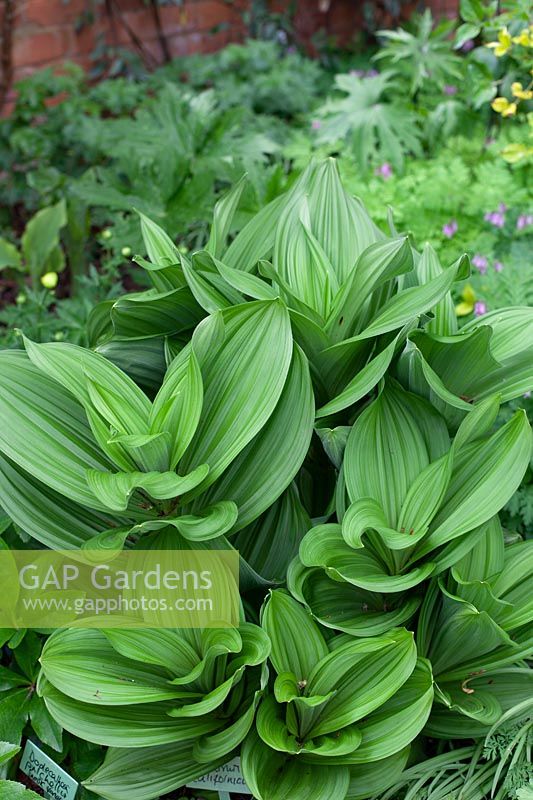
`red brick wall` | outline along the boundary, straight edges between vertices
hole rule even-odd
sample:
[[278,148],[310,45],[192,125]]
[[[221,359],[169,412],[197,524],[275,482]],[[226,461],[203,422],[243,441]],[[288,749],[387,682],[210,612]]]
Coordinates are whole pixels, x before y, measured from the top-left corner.
[[[88,67],[90,56],[101,36],[110,45],[131,46],[131,38],[120,19],[113,24],[105,14],[103,4],[97,5],[99,18],[96,23],[77,30],[76,24],[81,12],[89,6],[88,0],[15,0],[15,27],[13,41],[13,63],[15,80],[43,66],[59,64],[65,60],[72,60]],[[223,0],[184,0],[183,5],[162,7],[160,11],[163,26],[171,54],[174,56],[216,50],[231,41],[240,41],[245,34],[239,10]],[[297,32],[303,40],[308,40],[317,29],[326,28],[329,34],[348,41],[360,24],[360,16],[357,10],[359,3],[347,0],[300,0],[296,23]],[[138,37],[155,62],[161,61],[161,48],[158,42],[152,13],[138,0],[112,0],[112,6],[120,9],[120,18]],[[431,0],[427,3],[432,7],[437,15],[457,13],[458,0]],[[282,0],[276,3],[278,9],[288,5]],[[323,8],[329,5],[329,10],[320,12],[319,5]],[[241,0],[241,8],[247,5],[246,0]]]

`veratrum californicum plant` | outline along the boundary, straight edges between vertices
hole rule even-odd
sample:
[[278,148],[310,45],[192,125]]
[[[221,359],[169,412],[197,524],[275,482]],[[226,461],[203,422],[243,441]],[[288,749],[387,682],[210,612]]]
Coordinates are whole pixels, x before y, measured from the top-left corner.
[[416,737],[479,738],[527,693],[532,678],[524,660],[533,653],[530,542],[506,545],[497,514],[519,485],[532,455],[532,434],[523,411],[498,428],[499,405],[533,389],[533,308],[506,308],[477,319],[458,331],[450,290],[469,273],[467,256],[444,268],[429,245],[420,251],[390,223],[389,236],[374,226],[360,202],[345,193],[334,160],[311,164],[287,193],[272,201],[232,239],[232,221],[244,187],[244,178],[216,207],[207,248],[186,258],[154,222],[140,217],[147,257],[138,257],[154,287],[96,308],[91,319],[92,350],[63,343],[41,344],[25,340],[25,352],[0,352],[0,503],[18,526],[47,548],[239,549],[241,566],[242,622],[238,630],[57,630],[44,645],[38,689],[52,715],[68,732],[109,747],[103,764],[85,785],[108,800],[149,800],[180,786],[240,754],[246,781],[257,800],[353,800],[377,795],[399,780]]

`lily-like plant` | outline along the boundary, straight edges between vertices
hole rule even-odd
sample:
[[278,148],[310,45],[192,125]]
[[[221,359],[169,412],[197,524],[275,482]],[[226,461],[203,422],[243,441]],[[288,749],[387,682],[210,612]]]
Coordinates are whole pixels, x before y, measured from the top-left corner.
[[[245,737],[253,723],[255,710],[266,681],[265,663],[270,650],[270,641],[262,628],[243,621],[238,629],[138,630],[109,629],[105,631],[74,629],[56,631],[47,642],[42,653],[39,692],[52,716],[67,730],[86,740],[110,746],[104,764],[85,784],[101,796],[112,798],[151,798],[167,792],[223,763]],[[132,777],[141,761],[145,771],[142,781]]]
[[355,797],[361,791],[365,797],[368,788],[357,771],[364,765],[367,779],[374,772],[374,779],[395,757],[403,762],[406,749],[425,723],[432,705],[433,689],[430,663],[418,658],[412,634],[404,629],[396,629],[381,637],[358,639],[343,635],[326,640],[321,629],[304,609],[284,591],[275,590],[262,609],[262,624],[272,643],[270,658],[275,674],[272,690],[259,706],[255,729],[245,742],[242,755],[244,775],[255,797],[265,800],[276,800],[289,796],[295,800]]
[[431,583],[421,608],[417,639],[419,648],[432,662],[436,677],[437,701],[427,726],[428,734],[442,738],[473,738],[485,736],[511,707],[529,699],[533,686],[533,675],[523,662],[533,651],[533,541],[519,541],[505,547],[500,524],[496,517],[488,527],[485,535],[468,554],[458,561],[446,575]]
[[345,192],[333,160],[311,164],[286,192],[261,210],[235,237],[232,227],[244,180],[217,204],[206,249],[185,256],[156,224],[141,216],[146,255],[137,259],[152,277],[153,289],[98,306],[90,320],[93,349],[24,340],[25,350],[0,352],[0,505],[18,526],[43,546],[59,550],[86,548],[239,550],[242,625],[224,630],[61,630],[49,637],[42,655],[38,691],[56,725],[110,749],[86,786],[107,800],[152,800],[240,754],[245,778],[256,800],[363,800],[401,784],[411,742],[423,732],[439,738],[483,737],[523,700],[530,674],[524,662],[533,652],[530,603],[523,579],[530,560],[529,543],[507,545],[498,518],[530,464],[533,437],[524,411],[499,424],[500,404],[533,389],[531,308],[514,308],[490,313],[458,330],[451,290],[470,271],[466,255],[444,268],[429,245],[418,251],[410,237],[397,233],[391,218],[389,236],[374,225],[361,204]]
[[205,541],[248,525],[280,496],[290,483],[306,455],[312,430],[313,400],[307,362],[293,343],[287,309],[279,299],[242,305],[209,317],[197,328],[191,342],[175,357],[153,402],[124,372],[100,355],[76,346],[60,343],[38,345],[26,340],[26,352],[5,352],[0,355],[2,366],[0,405],[5,424],[0,435],[2,503],[14,519],[41,543],[59,549],[91,544],[110,538],[115,547],[129,536],[173,526],[186,540]]
[[419,588],[425,580],[448,569],[486,535],[487,526],[516,490],[528,466],[532,447],[532,434],[526,415],[519,411],[505,426],[490,434],[500,404],[496,396],[480,403],[466,416],[452,442],[443,417],[421,397],[408,393],[391,379],[384,384],[377,398],[360,414],[348,436],[337,497],[337,522],[315,526],[307,533],[300,546],[299,560],[291,569],[290,584],[297,597],[304,600],[322,623],[358,636],[380,634],[394,626],[408,622],[422,599]]

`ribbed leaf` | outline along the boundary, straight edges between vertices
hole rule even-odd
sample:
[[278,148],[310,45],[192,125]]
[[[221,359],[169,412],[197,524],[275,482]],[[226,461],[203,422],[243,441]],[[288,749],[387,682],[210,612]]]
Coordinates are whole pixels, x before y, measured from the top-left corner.
[[192,506],[194,512],[201,504],[217,502],[230,497],[239,507],[239,519],[235,529],[239,530],[248,525],[273,504],[290,483],[301,466],[307,454],[312,434],[314,411],[313,393],[307,361],[301,350],[295,345],[285,384],[278,402],[266,423],[247,446],[239,453],[223,474]]
[[288,584],[293,595],[310,609],[316,619],[324,626],[345,632],[358,637],[381,635],[391,629],[407,623],[413,616],[420,604],[421,598],[413,593],[406,595],[383,595],[361,589],[347,582],[336,580],[331,580],[322,568],[304,568],[296,559],[289,568]]
[[104,469],[109,468],[109,463],[100,450],[89,427],[83,408],[68,391],[32,364],[23,352],[5,351],[0,354],[0,415],[2,419],[0,430],[0,450],[24,470],[48,486],[77,503],[100,509],[105,508],[96,499],[87,485],[85,475],[87,468]]
[[[208,477],[201,485],[202,490],[212,484],[263,427],[273,412],[280,398],[289,370],[293,346],[287,310],[280,301],[258,301],[223,311],[224,331],[223,341],[199,352],[193,344],[201,369],[204,388],[204,400],[202,412],[196,432],[180,464],[180,470],[184,473],[190,472],[201,464],[207,463],[210,469]],[[197,332],[204,326],[201,333],[209,336],[219,323],[216,317],[207,320],[198,327]]]
[[123,511],[127,509],[130,496],[135,489],[142,488],[152,497],[156,499],[165,499],[174,498],[192,490],[204,480],[210,469],[205,463],[183,477],[173,472],[125,472],[115,473],[98,470],[88,470],[86,474],[87,484],[100,504],[115,511]]
[[299,757],[291,757],[273,750],[263,743],[256,734],[251,733],[244,742],[241,757],[243,774],[246,782],[257,800],[322,800],[343,800],[347,792],[349,781],[348,768],[331,768],[320,765],[306,765]]
[[[173,719],[167,713],[173,706],[173,701],[168,701],[122,706],[99,706],[79,702],[61,693],[48,684],[43,690],[44,700],[49,711],[64,729],[87,741],[112,747],[123,747],[140,748],[178,742],[183,742],[214,731],[222,727],[223,723],[212,716],[187,719]],[[200,773],[205,773],[203,767]]]
[[170,792],[220,766],[226,759],[201,764],[193,759],[193,750],[194,740],[143,748],[111,748],[107,751],[103,764],[82,784],[90,791],[108,800],[153,800]]
[[318,627],[307,611],[284,591],[276,590],[271,593],[263,609],[262,616],[262,625],[271,640],[272,648],[270,658],[277,672],[292,672],[299,681],[307,679],[311,673],[315,664],[328,653],[327,645]]
[[192,328],[205,316],[203,310],[199,305],[190,290],[187,286],[165,291],[149,290],[145,292],[125,295],[114,302],[110,311],[115,337],[132,340],[164,335],[173,335]]
[[167,372],[163,384],[154,401],[150,414],[150,431],[155,432],[165,431],[172,437],[170,451],[169,468],[174,469],[188,446],[196,430],[202,409],[203,397],[202,378],[199,365],[193,350],[191,350],[187,359],[176,359]]
[[231,190],[224,195],[215,205],[213,213],[213,220],[208,243],[206,246],[207,251],[216,257],[220,257],[226,247],[226,242],[234,216],[240,200],[242,193],[246,186],[247,180],[247,176],[243,175],[239,181],[235,183]]
[[412,633],[400,629],[385,636],[345,642],[316,665],[310,676],[305,690],[307,695],[322,695],[329,691],[335,691],[334,696],[329,700],[312,729],[311,736],[330,733],[359,720],[379,707],[395,694],[413,671],[416,661],[416,649]]

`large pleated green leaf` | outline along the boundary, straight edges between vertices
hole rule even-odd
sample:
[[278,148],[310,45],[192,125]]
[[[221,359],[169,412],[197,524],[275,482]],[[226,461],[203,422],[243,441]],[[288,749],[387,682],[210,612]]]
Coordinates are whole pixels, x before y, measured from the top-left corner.
[[327,703],[312,728],[312,736],[330,733],[359,720],[385,703],[405,682],[414,669],[416,661],[416,648],[412,634],[404,629],[399,629],[384,636],[346,642],[335,649],[327,656],[317,663],[309,678],[305,691],[308,696],[322,695],[333,690],[334,694]]
[[298,496],[296,488],[292,484],[255,522],[243,529],[232,539],[232,543],[239,552],[241,557],[260,575],[267,581],[277,585],[285,581],[288,566],[298,551],[299,545],[305,533],[309,529],[311,522]]
[[145,215],[139,211],[137,211],[140,218],[142,235],[147,254],[153,264],[176,264],[179,260],[179,252],[177,247],[164,230]]
[[215,205],[213,213],[213,222],[208,243],[206,248],[214,257],[219,257],[226,248],[226,242],[234,216],[243,192],[246,186],[246,175],[243,175],[241,178]]
[[[449,292],[432,308],[433,318],[426,324],[425,329],[428,333],[446,336],[457,333],[457,318],[451,292]],[[429,243],[426,243],[416,266],[416,271],[420,282],[425,283],[441,274],[443,269],[436,253]]]
[[14,462],[0,454],[0,493],[2,506],[16,524],[29,535],[48,548],[62,550],[77,549],[110,526],[111,522],[120,522],[116,518],[112,520],[104,513],[84,507],[66,497],[64,493],[56,491],[26,472]]
[[510,421],[485,440],[472,442],[464,447],[455,457],[452,477],[441,506],[432,523],[430,535],[417,547],[415,558],[422,556],[439,546],[483,524],[504,506],[518,487],[531,459],[533,436],[525,412],[517,412]]
[[115,511],[123,511],[127,509],[130,496],[135,489],[142,488],[151,496],[156,499],[167,499],[176,497],[192,490],[204,480],[209,471],[208,465],[204,464],[199,466],[187,475],[181,476],[173,472],[139,472],[135,471],[115,473],[92,469],[86,472],[87,483],[96,498],[97,507],[102,505]]
[[96,439],[104,452],[122,469],[139,467],[151,469],[158,468],[166,450],[165,443],[161,441],[153,442],[148,452],[127,447],[127,442],[113,437],[111,432],[121,435],[137,436],[148,433],[148,421],[151,405],[148,398],[129,376],[99,354],[75,345],[61,342],[40,344],[25,340],[26,350],[33,364],[60,384],[83,406]]
[[84,410],[68,391],[32,364],[23,352],[5,351],[0,354],[0,415],[2,419],[0,430],[0,450],[20,467],[46,485],[77,503],[100,509],[105,506],[98,502],[88,487],[85,477],[86,469],[108,469],[109,463],[99,448],[89,427]]
[[380,635],[395,627],[406,624],[412,618],[421,602],[421,597],[413,592],[406,594],[382,594],[362,589],[341,579],[331,580],[322,568],[306,568],[296,558],[289,567],[288,578],[289,588],[295,597],[309,608],[313,615],[322,625],[360,637]]
[[143,292],[126,295],[120,298],[113,303],[110,313],[115,337],[131,340],[141,339],[164,335],[173,335],[192,328],[203,318],[204,312],[187,286],[160,292],[154,289]]
[[42,689],[46,706],[53,717],[64,729],[87,741],[112,747],[139,748],[177,742],[183,742],[215,731],[224,725],[223,720],[217,720],[214,716],[174,719],[167,714],[173,707],[172,701],[122,706],[98,706],[77,701],[63,694],[49,684]]
[[53,685],[64,694],[79,701],[100,706],[146,703],[178,697],[181,693],[170,683],[167,670],[151,663],[132,662],[129,658],[122,656],[113,648],[104,634],[97,630],[85,630],[72,628],[58,633],[47,640],[41,656],[41,663],[44,674]]
[[[273,412],[280,398],[289,370],[293,346],[287,309],[279,300],[254,302],[226,310],[222,315],[224,327],[223,341],[203,349],[195,348],[201,371],[204,388],[204,401],[199,423],[194,436],[180,463],[180,471],[186,473],[207,462],[211,470],[199,488],[205,489],[215,481],[265,424]],[[215,317],[200,324],[203,337],[210,337],[219,323]]]
[[362,743],[349,758],[351,764],[361,764],[378,761],[393,755],[403,749],[413,741],[423,728],[429,716],[433,701],[433,679],[430,662],[419,659],[413,671],[407,680],[395,694],[379,708],[358,724],[362,735]]
[[154,400],[149,419],[151,433],[167,432],[170,438],[170,445],[169,468],[174,469],[188,446],[196,430],[202,409],[203,397],[203,388],[200,368],[193,350],[188,353],[188,359],[176,359],[167,372],[160,390]]
[[272,646],[270,658],[277,672],[290,672],[297,676],[297,680],[307,680],[317,662],[328,654],[328,648],[320,630],[307,611],[286,592],[282,590],[276,590],[271,593],[263,609],[262,616],[262,625],[271,640]]
[[413,482],[431,460],[426,441],[428,437],[419,422],[422,414],[426,425],[434,434],[434,439],[445,436],[445,425],[429,406],[412,405],[409,395],[394,384],[388,384],[379,396],[358,418],[347,441],[344,464],[347,489],[352,501],[366,497],[375,499],[383,510],[390,527],[395,527],[402,505]]
[[350,781],[345,800],[365,800],[366,798],[378,796],[387,789],[395,784],[400,777],[408,760],[410,748],[406,747],[393,755],[378,761],[350,766]]
[[467,324],[457,336],[438,336],[417,332],[412,338],[424,359],[448,390],[457,396],[476,400],[483,399],[498,391],[504,402],[530,391],[533,387],[533,377],[531,373],[530,345],[533,327],[531,308],[501,309]]
[[383,377],[392,360],[397,343],[396,338],[382,351],[368,362],[346,386],[341,393],[317,410],[316,417],[319,418],[334,414],[351,406],[370,392]]
[[285,385],[275,409],[264,426],[251,441],[236,457],[224,473],[192,506],[193,510],[201,503],[213,503],[229,497],[237,504],[239,511],[238,522],[235,529],[239,530],[248,525],[273,504],[288,486],[301,466],[307,453],[312,435],[314,410],[313,394],[308,364],[300,348],[295,345]]
[[305,764],[300,758],[278,752],[266,746],[255,733],[251,733],[244,742],[241,757],[242,769],[245,780],[257,800],[323,800],[344,800],[349,784],[349,772],[347,767],[331,767]]
[[201,764],[193,759],[193,740],[150,747],[142,748],[110,748],[107,752],[103,764],[82,783],[87,789],[108,800],[153,800],[174,790],[216,768],[222,764],[225,759]]
[[411,247],[406,237],[373,244],[363,251],[355,263],[352,270],[341,287],[334,300],[333,306],[326,325],[326,330],[333,344],[360,332],[359,316],[364,321],[363,309],[372,292],[388,281],[412,269],[413,263]]

